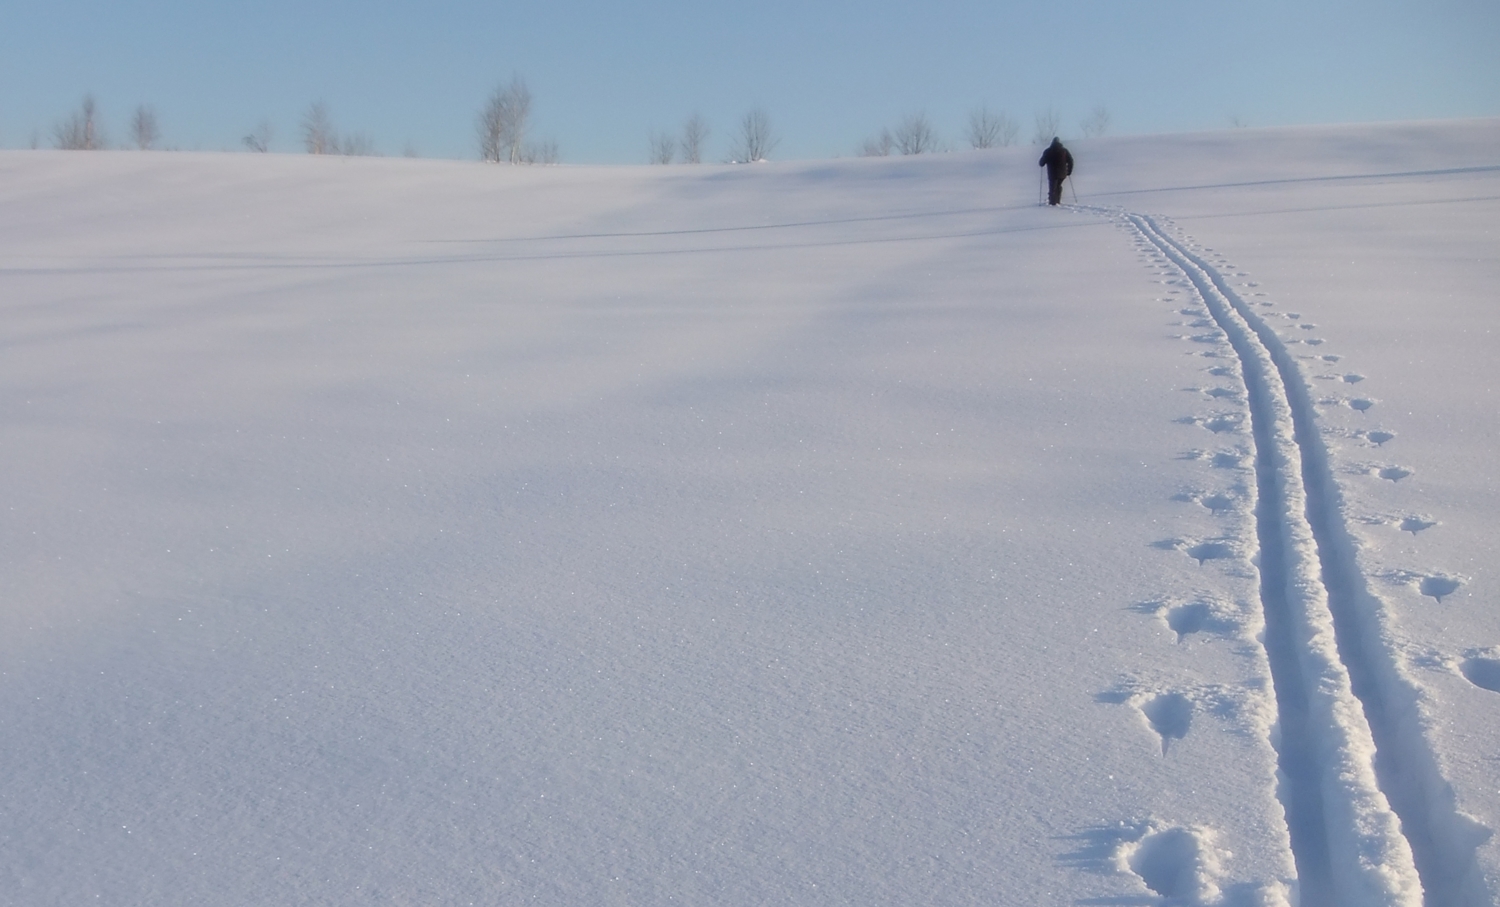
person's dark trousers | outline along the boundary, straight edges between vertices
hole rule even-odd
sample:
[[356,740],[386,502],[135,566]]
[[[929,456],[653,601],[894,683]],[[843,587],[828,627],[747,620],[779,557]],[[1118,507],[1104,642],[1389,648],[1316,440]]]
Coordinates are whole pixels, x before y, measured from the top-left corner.
[[1062,195],[1064,178],[1049,178],[1049,204],[1054,206],[1060,204]]

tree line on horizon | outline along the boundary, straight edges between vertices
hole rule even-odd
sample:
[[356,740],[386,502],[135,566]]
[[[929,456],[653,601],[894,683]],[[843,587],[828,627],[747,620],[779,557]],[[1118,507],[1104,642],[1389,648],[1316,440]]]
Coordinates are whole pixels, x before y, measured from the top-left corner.
[[[556,164],[562,159],[555,140],[531,141],[532,94],[524,78],[517,74],[494,89],[476,118],[476,137],[480,161],[514,164]],[[317,100],[308,106],[299,124],[302,144],[307,153],[318,155],[377,156],[374,140],[367,133],[338,131],[327,104]],[[859,156],[911,155],[955,150],[942,139],[924,111],[905,116],[893,127],[884,128],[856,148]],[[696,112],[684,122],[680,134],[650,131],[647,141],[649,164],[702,164],[711,130],[706,119]],[[52,128],[53,147],[66,150],[97,150],[110,147],[93,94],[85,94],[78,109]],[[767,160],[780,141],[764,108],[756,107],[737,123],[726,163],[753,163]],[[972,110],[962,137],[973,150],[1015,145],[1020,132],[1020,123],[1003,111],[996,113],[983,106]],[[128,139],[122,147],[149,150],[161,149],[162,133],[153,107],[143,104],[136,107],[128,123]],[[1061,118],[1054,107],[1036,113],[1032,144],[1045,144],[1060,132]],[[263,119],[240,143],[250,152],[269,153],[275,132],[269,120]],[[1078,126],[1085,137],[1103,136],[1110,124],[1110,112],[1100,104]],[[410,143],[403,153],[408,157],[420,156]],[[31,148],[39,147],[34,133]]]

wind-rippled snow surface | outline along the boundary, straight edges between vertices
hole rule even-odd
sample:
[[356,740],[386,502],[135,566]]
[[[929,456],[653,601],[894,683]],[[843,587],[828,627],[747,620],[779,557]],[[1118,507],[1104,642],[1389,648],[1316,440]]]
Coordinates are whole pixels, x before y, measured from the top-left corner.
[[1036,148],[881,160],[664,168],[517,168],[452,162],[162,153],[0,152],[0,905],[829,904],[1492,905],[1500,891],[1500,581],[1493,554],[1500,535],[1500,121],[1250,131],[1075,142],[1077,204],[1038,208]]

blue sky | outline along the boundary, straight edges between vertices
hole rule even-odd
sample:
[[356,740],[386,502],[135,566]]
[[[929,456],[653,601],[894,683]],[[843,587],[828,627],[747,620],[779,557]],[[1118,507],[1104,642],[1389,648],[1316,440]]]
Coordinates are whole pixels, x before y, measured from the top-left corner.
[[1249,126],[1500,115],[1500,4],[1492,0],[1271,0],[1252,4],[1173,0],[1075,0],[1052,3],[865,0],[713,2],[502,2],[131,0],[4,0],[0,20],[0,146],[50,145],[52,128],[93,92],[110,136],[122,141],[130,113],[143,102],[156,110],[166,144],[183,148],[232,149],[263,119],[274,127],[273,151],[299,151],[299,121],[311,102],[324,101],[340,129],[369,135],[381,153],[474,158],[474,118],[496,84],[520,72],[534,94],[534,137],[556,140],[566,163],[644,163],[651,130],[675,131],[695,111],[710,123],[709,155],[723,158],[738,120],[753,106],[766,109],[779,136],[778,159],[852,155],[861,141],[910,113],[924,111],[945,138],[959,145],[969,110],[982,104],[1020,120],[1023,142],[1031,137],[1035,112],[1052,107],[1060,114],[1066,138],[1097,104],[1108,107],[1114,134],[1226,128],[1234,117]]

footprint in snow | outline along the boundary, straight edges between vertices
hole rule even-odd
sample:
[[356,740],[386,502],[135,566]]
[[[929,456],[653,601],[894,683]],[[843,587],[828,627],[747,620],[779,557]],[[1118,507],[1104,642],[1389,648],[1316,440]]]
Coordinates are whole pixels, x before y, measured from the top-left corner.
[[1500,693],[1500,658],[1489,657],[1475,655],[1467,658],[1460,666],[1459,670],[1468,681],[1478,687],[1493,692]]
[[1359,398],[1348,401],[1348,405],[1353,409],[1360,412],[1366,412],[1374,406],[1377,401],[1366,398]]
[[1302,323],[1297,326],[1303,330],[1314,330],[1317,326],[1314,324],[1306,323]]
[[1346,383],[1351,384],[1355,384],[1365,380],[1365,376],[1353,373],[1342,375],[1342,380]]
[[1302,341],[1305,344],[1312,346],[1317,346],[1323,344],[1325,340],[1318,338],[1309,338]]
[[1216,366],[1208,369],[1208,374],[1218,377],[1229,377],[1236,378],[1240,376],[1237,371],[1231,367],[1227,366]]
[[1381,430],[1367,432],[1365,436],[1368,440],[1379,446],[1395,438],[1395,433]]
[[1380,468],[1374,473],[1380,478],[1385,479],[1393,482],[1397,482],[1414,474],[1414,471],[1398,466],[1389,466]]
[[1338,362],[1343,357],[1333,354],[1328,354],[1320,357],[1324,362],[1334,363]]

